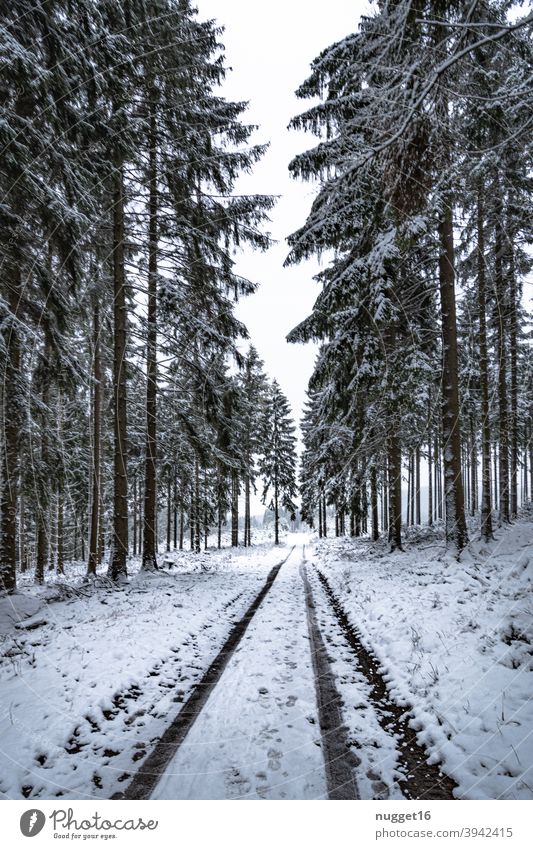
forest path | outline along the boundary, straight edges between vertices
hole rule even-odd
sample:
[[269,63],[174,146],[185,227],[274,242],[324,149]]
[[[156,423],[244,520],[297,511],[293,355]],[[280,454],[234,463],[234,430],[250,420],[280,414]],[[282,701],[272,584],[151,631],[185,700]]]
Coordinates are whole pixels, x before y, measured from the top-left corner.
[[297,545],[283,565],[197,720],[181,744],[152,795],[155,799],[223,799],[227,798],[278,799],[315,799],[328,797],[315,688],[314,670],[309,638],[305,592],[300,570],[303,558],[303,546]]
[[365,649],[323,574],[307,562],[303,540],[297,541],[284,560],[272,569],[265,584],[173,722],[142,766],[121,798],[188,799],[356,799],[453,798],[454,783],[435,765],[427,764],[427,752],[416,742],[416,733],[408,726],[409,713],[392,702],[374,656]]

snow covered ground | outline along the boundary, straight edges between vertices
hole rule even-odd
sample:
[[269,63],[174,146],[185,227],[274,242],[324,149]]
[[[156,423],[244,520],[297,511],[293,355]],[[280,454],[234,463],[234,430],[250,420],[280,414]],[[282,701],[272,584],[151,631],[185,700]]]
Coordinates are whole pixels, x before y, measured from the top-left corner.
[[151,798],[158,799],[217,799],[234,798],[277,799],[314,799],[327,797],[316,706],[312,662],[308,635],[303,584],[299,572],[301,548],[295,547],[282,569],[201,714],[171,763]]
[[0,683],[1,693],[0,732],[0,792],[7,798],[73,798],[110,797],[131,775],[138,763],[175,714],[193,686],[218,651],[234,620],[242,615],[263,584],[269,569],[281,559],[280,551],[267,544],[250,550],[171,554],[174,565],[155,575],[140,574],[135,563],[128,583],[119,589],[111,587],[102,575],[92,584],[82,584],[84,564],[70,565],[65,580],[52,576],[45,588],[33,587],[30,576],[21,578],[18,594],[0,600]]
[[[413,719],[410,723],[435,759],[442,759],[444,769],[459,785],[456,796],[469,799],[533,799],[533,521],[519,521],[506,531],[497,530],[495,542],[487,546],[474,541],[459,564],[444,553],[442,540],[430,531],[415,531],[404,552],[389,554],[384,542],[375,546],[366,539],[330,539],[314,543],[311,560],[323,571],[365,644],[377,656],[394,701],[412,708]],[[361,705],[345,699],[346,718],[356,735],[362,719]],[[383,757],[394,767],[390,749],[384,746]]]
[[303,569],[311,585],[314,610],[340,698],[359,797],[403,799],[402,784],[408,778],[398,736],[388,730],[372,703],[372,685],[348,644],[319,577],[321,571],[365,646],[377,657],[392,698],[412,714],[410,725],[431,755],[457,783],[456,797],[479,799],[533,799],[533,515],[502,531],[489,547],[473,542],[460,564],[445,554],[440,530],[411,530],[404,552],[389,554],[387,544],[346,538],[321,540],[292,536],[278,549],[266,541],[251,548],[161,555],[162,571],[145,576],[135,562],[127,584],[112,588],[102,572],[93,583],[83,582],[84,564],[69,564],[66,578],[49,575],[46,587],[35,588],[31,576],[22,576],[17,594],[0,600],[0,791],[5,798],[107,798],[125,788],[173,719],[265,582],[270,570],[295,548],[273,583],[204,706],[155,789],[154,798],[325,798],[328,791],[307,616]]

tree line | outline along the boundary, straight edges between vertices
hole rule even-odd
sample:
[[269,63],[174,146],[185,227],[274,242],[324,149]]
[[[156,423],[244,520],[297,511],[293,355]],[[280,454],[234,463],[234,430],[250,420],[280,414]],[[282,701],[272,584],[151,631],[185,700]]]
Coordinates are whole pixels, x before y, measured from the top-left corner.
[[493,0],[474,2],[431,0],[386,0],[362,20],[358,31],[324,50],[312,63],[312,71],[296,95],[318,101],[292,121],[292,126],[316,134],[318,142],[290,163],[294,177],[320,183],[307,220],[290,238],[289,264],[324,254],[326,267],[316,276],[321,288],[311,314],[290,333],[289,342],[320,342],[303,421],[302,510],[308,521],[327,534],[327,510],[336,512],[336,531],[357,534],[369,526],[374,540],[384,533],[394,549],[402,546],[402,476],[408,476],[407,522],[419,524],[421,480],[427,487],[429,524],[443,518],[448,546],[460,553],[468,542],[466,514],[478,515],[482,539],[491,540],[494,520],[508,524],[533,494],[533,372],[530,316],[525,309],[524,284],[531,269],[532,151],[533,95],[531,85],[533,14],[523,15],[515,4]]
[[[242,244],[264,251],[271,243],[263,228],[274,200],[269,196],[235,194],[235,181],[257,163],[266,148],[249,141],[254,128],[241,120],[247,104],[227,101],[218,92],[226,72],[220,29],[213,21],[200,21],[189,0],[43,0],[38,4],[19,0],[2,10],[2,77],[0,83],[1,204],[0,353],[2,367],[1,406],[0,589],[15,590],[17,573],[34,565],[36,582],[42,583],[48,568],[63,572],[66,559],[85,556],[89,575],[109,552],[108,576],[117,581],[127,574],[128,555],[141,554],[143,569],[157,569],[157,529],[162,503],[166,503],[166,536],[183,548],[186,533],[192,549],[199,550],[209,531],[218,527],[218,545],[227,514],[231,516],[232,544],[239,543],[239,494],[245,497],[244,545],[251,544],[250,493],[255,486],[258,458],[265,481],[265,496],[293,509],[295,464],[293,427],[287,403],[278,385],[269,383],[255,349],[241,352],[247,330],[234,314],[234,303],[257,286],[236,273],[233,252]],[[277,449],[280,424],[286,431]]]

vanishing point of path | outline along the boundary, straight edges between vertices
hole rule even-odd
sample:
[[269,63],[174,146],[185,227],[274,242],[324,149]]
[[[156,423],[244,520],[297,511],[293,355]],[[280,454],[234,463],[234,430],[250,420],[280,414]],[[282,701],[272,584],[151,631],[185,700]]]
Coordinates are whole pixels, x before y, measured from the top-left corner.
[[[314,571],[305,558],[305,547],[297,544],[270,573],[264,587],[240,621],[234,625],[224,646],[127,788],[114,798],[193,799],[344,799],[371,798],[365,761],[357,752],[357,741],[351,740],[342,714],[354,709],[342,697],[336,683],[333,642],[351,661],[355,674],[365,681],[368,704],[380,726],[392,736],[390,744],[397,752],[403,775],[390,798],[453,798],[454,783],[435,766],[428,765],[426,752],[419,746],[400,709],[391,704],[373,658],[364,649],[331,591]],[[375,774],[375,764],[371,776],[378,779],[376,797],[387,798],[389,789]],[[330,627],[324,628],[325,616]]]

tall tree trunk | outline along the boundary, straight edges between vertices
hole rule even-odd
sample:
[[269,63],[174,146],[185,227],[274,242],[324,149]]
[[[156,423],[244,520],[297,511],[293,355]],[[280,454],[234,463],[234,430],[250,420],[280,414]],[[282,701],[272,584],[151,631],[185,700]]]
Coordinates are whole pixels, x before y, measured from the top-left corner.
[[370,473],[371,501],[372,527],[372,537],[373,541],[377,541],[379,538],[378,513],[378,498],[377,475],[377,469],[373,466]]
[[173,544],[173,550],[176,551],[178,547],[178,497],[177,476],[177,472],[174,466],[173,475]]
[[49,554],[48,569],[50,571],[54,571],[56,565],[57,549],[57,491],[51,499],[50,512]]
[[204,550],[207,550],[208,546],[209,521],[208,508],[208,497],[207,474],[205,467],[204,466],[203,481],[203,499],[204,505],[203,518],[204,540]]
[[326,497],[325,493],[322,497],[322,505],[323,527],[323,537],[327,539],[327,510]]
[[244,545],[247,546],[251,546],[251,524],[250,505],[251,487],[249,474],[248,476],[247,474],[245,484],[245,522]]
[[274,497],[275,539],[275,544],[278,545],[279,543],[279,523],[278,486],[278,471],[277,462],[276,460],[274,471]]
[[237,470],[233,470],[231,477],[231,514],[232,536],[232,547],[238,547],[239,543],[238,536],[238,508],[239,486],[239,478]]
[[389,478],[388,467],[388,460],[386,457],[382,476],[383,509],[382,529],[384,533],[388,534],[389,530],[389,489],[388,482]]
[[195,552],[200,553],[201,549],[201,533],[200,510],[200,481],[199,462],[197,457],[195,463],[194,503],[194,548]]
[[85,561],[86,552],[85,549],[85,535],[84,531],[86,527],[85,523],[86,519],[85,513],[82,511],[80,518],[81,538],[80,540],[81,544],[81,561]]
[[411,523],[411,456],[412,455],[408,454],[407,459],[407,486],[406,509],[406,526],[409,527]]
[[38,501],[36,513],[36,550],[35,583],[39,585],[44,584],[44,575],[49,556],[50,541],[49,537],[50,515],[49,505],[48,478],[44,480],[42,475],[49,475],[49,446],[48,429],[50,394],[50,366],[51,348],[47,338],[44,347],[45,370],[43,378],[43,385],[41,397],[42,411],[39,416],[40,422],[40,449],[41,475],[38,480]]
[[533,404],[531,410],[529,414],[529,492],[532,502],[533,500]]
[[505,288],[504,267],[503,260],[504,256],[503,211],[499,185],[497,185],[495,194],[494,215],[494,230],[495,234],[494,247],[495,288],[496,292],[495,318],[497,343],[498,383],[499,453],[499,518],[500,524],[510,522],[509,499],[509,446],[507,380],[507,346],[506,342],[507,328],[507,301]]
[[389,495],[389,541],[392,551],[396,549],[402,550],[402,538],[401,534],[402,518],[401,475],[401,449],[399,436],[395,433],[390,433],[387,441],[388,453],[388,467],[389,483],[388,487]]
[[138,495],[137,476],[137,472],[134,472],[133,477],[133,502],[132,506],[133,510],[133,556],[136,557],[138,553],[138,549],[137,545],[138,539]]
[[26,532],[26,528],[25,505],[23,495],[21,492],[19,504],[19,555],[20,569],[23,574],[27,571],[28,563]]
[[93,399],[92,410],[93,416],[92,427],[92,487],[90,503],[91,507],[90,518],[88,574],[96,575],[98,562],[99,531],[100,517],[100,503],[101,499],[100,486],[101,452],[101,425],[102,403],[102,377],[100,347],[100,316],[98,303],[95,303],[93,314]]
[[193,551],[194,549],[194,519],[195,515],[194,502],[194,481],[191,485],[190,510],[189,513],[189,522],[190,550]]
[[453,222],[451,192],[448,192],[443,200],[443,208],[439,223],[439,240],[440,244],[439,273],[442,338],[442,424],[445,500],[446,513],[445,530],[447,543],[460,552],[468,543],[464,505],[464,497],[462,483],[459,392],[458,375],[457,340],[453,229]]
[[64,499],[63,482],[61,481],[58,489],[57,508],[57,554],[56,569],[58,575],[64,575]]
[[24,404],[21,369],[21,342],[18,318],[20,300],[22,293],[21,271],[18,267],[7,272],[7,299],[11,316],[9,326],[4,326],[4,347],[0,377],[2,384],[2,408],[1,415],[2,437],[1,479],[2,483],[0,499],[0,591],[12,592],[16,591],[16,577],[18,546],[17,527],[17,511],[20,465],[20,444],[24,423]]
[[167,516],[166,539],[166,549],[167,553],[171,551],[172,525],[172,484],[169,471],[167,483]]
[[494,503],[495,505],[499,503],[499,497],[498,474],[498,449],[497,444],[498,443],[494,442],[493,447],[493,455],[494,477]]
[[356,481],[355,498],[355,537],[360,537],[361,533],[361,518],[362,514],[361,491],[361,486],[359,476]]
[[432,439],[431,432],[428,425],[428,524],[430,528],[433,524],[433,469],[432,446]]
[[415,524],[420,525],[421,523],[421,502],[420,479],[420,450],[418,446],[415,451]]
[[108,571],[108,576],[115,581],[127,575],[128,537],[128,493],[127,470],[127,441],[126,348],[127,321],[124,228],[125,199],[124,194],[124,167],[122,153],[116,152],[114,164],[113,210],[113,267],[114,289],[114,333],[113,380],[114,454],[114,493],[113,516],[113,538]]
[[478,504],[477,485],[477,445],[475,421],[473,415],[470,418],[470,452],[469,456],[470,478],[470,515],[473,517],[476,513]]
[[519,301],[517,285],[512,234],[509,223],[507,227],[509,290],[509,338],[511,374],[510,393],[511,408],[510,413],[510,439],[511,443],[510,460],[510,516],[514,518],[518,515],[518,477],[519,455],[518,432],[518,328],[517,309]]
[[155,111],[152,107],[150,115],[148,179],[149,179],[148,224],[148,296],[147,319],[147,364],[145,476],[142,570],[151,571],[157,569],[157,547],[155,535],[157,504],[156,466],[157,454],[157,274],[158,224],[157,167],[157,128]]

